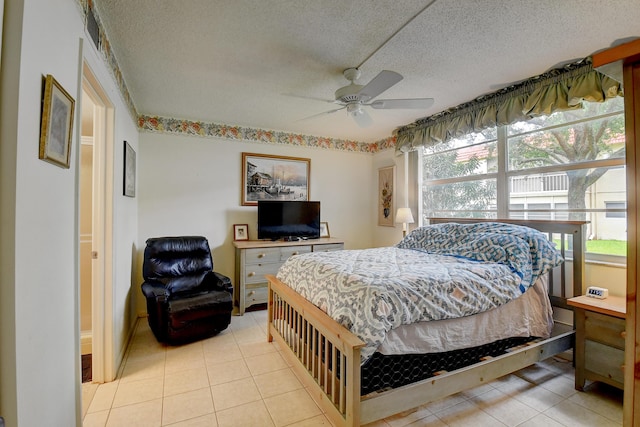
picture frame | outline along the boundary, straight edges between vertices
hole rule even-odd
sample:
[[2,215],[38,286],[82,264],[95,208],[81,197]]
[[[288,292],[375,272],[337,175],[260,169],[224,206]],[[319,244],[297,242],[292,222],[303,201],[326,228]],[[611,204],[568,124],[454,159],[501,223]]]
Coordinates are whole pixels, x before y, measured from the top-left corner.
[[330,237],[330,233],[329,229],[328,222],[320,222],[320,237],[323,238],[328,238]]
[[378,226],[385,226],[394,227],[395,203],[395,166],[389,166],[378,169],[378,192],[377,196],[378,214]]
[[233,225],[234,229],[234,241],[238,241],[249,240],[248,224],[235,224]]
[[310,159],[304,158],[242,152],[242,169],[241,206],[257,206],[258,200],[294,200],[309,201]]
[[70,159],[75,101],[69,94],[55,79],[51,74],[44,77],[44,88],[42,100],[42,109],[39,148],[39,158],[48,162],[67,169],[70,167]]
[[136,153],[134,149],[129,145],[127,141],[124,141],[124,150],[123,173],[123,195],[129,197],[135,197],[136,193]]

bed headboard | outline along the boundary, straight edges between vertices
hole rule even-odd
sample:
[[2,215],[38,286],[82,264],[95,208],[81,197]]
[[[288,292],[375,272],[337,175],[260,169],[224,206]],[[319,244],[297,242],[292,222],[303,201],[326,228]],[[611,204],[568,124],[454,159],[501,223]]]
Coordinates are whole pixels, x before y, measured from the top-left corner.
[[[552,305],[563,308],[573,309],[565,303],[568,298],[584,294],[583,284],[584,280],[584,257],[586,246],[585,240],[587,221],[562,221],[540,220],[496,219],[468,218],[428,218],[430,224],[447,223],[453,222],[458,223],[500,222],[526,226],[540,231],[546,234],[550,240],[560,241],[558,248],[565,260],[570,259],[572,266],[570,273],[566,269],[567,263],[563,263],[549,275],[549,295]],[[571,257],[567,258],[566,251],[572,251]]]

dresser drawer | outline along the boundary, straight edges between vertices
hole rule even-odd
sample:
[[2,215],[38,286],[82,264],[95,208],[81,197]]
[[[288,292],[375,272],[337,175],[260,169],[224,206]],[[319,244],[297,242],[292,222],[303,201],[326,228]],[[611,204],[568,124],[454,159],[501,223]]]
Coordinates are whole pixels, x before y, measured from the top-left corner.
[[623,334],[625,330],[625,319],[616,318],[598,313],[586,311],[585,316],[585,339],[597,342],[614,347],[624,351],[625,345]]
[[312,251],[311,245],[301,245],[303,246],[298,246],[284,247],[280,248],[281,253],[280,254],[280,261],[284,262],[291,256],[300,254],[304,253],[308,253]]
[[624,374],[622,368],[624,364],[624,351],[593,341],[585,340],[585,368],[586,370],[622,384],[624,381]]
[[268,289],[266,285],[261,287],[247,288],[245,291],[245,305],[250,306],[256,304],[266,303],[268,300]]
[[244,283],[249,284],[264,282],[266,282],[264,275],[268,274],[275,275],[282,264],[281,262],[271,262],[269,263],[260,263],[256,264],[246,265],[244,271]]
[[245,249],[245,264],[249,265],[252,264],[275,262],[279,263],[281,260],[281,252],[280,248],[256,248],[252,249]]
[[314,252],[326,252],[330,251],[343,250],[344,246],[343,244],[339,243],[337,244],[330,244],[314,245],[314,249],[313,247]]

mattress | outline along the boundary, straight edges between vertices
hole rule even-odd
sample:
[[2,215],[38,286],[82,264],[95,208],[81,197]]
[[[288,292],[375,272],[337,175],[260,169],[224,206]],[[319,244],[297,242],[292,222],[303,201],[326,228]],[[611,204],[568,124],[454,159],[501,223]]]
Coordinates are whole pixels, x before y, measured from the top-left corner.
[[[366,344],[361,350],[361,364],[382,346],[391,348],[391,354],[426,353],[441,351],[443,347],[419,348],[405,348],[386,338],[391,330],[405,343],[442,343],[453,339],[455,349],[468,343],[470,335],[475,337],[481,328],[490,331],[495,329],[492,323],[506,324],[508,334],[529,325],[503,321],[507,318],[517,318],[528,303],[515,308],[510,315],[499,314],[499,321],[490,317],[483,324],[474,319],[460,329],[471,329],[471,334],[457,336],[449,326],[434,335],[429,332],[423,333],[417,328],[403,326],[418,323],[462,319],[495,309],[523,297],[539,278],[563,261],[560,254],[544,234],[526,227],[497,223],[464,225],[460,224],[444,224],[422,227],[413,231],[394,247],[302,254],[290,257],[278,271],[277,278],[356,335]],[[531,332],[519,331],[514,336],[530,336]],[[543,296],[543,306],[548,303],[545,291],[538,294]],[[489,342],[483,337],[478,340],[483,343]]]
[[377,349],[378,353],[386,355],[438,353],[475,347],[509,338],[520,337],[530,337],[549,338],[553,325],[553,314],[547,290],[548,279],[546,275],[539,278],[522,296],[494,309],[470,316],[453,319],[415,323],[407,325],[402,325],[387,332],[385,339]]

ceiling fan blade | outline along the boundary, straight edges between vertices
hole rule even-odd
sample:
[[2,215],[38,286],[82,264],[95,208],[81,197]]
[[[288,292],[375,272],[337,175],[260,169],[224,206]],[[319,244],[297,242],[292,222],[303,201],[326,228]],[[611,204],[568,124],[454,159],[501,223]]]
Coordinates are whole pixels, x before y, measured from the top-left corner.
[[378,100],[366,105],[368,105],[375,109],[426,109],[431,107],[434,103],[434,98],[416,98],[414,99],[388,99]]
[[322,98],[307,96],[294,94],[288,93],[282,93],[283,96],[299,98],[313,100],[328,103],[335,103],[335,100],[326,99]]
[[323,112],[313,115],[303,118],[296,120],[296,122],[309,120],[315,118],[331,114],[344,109],[347,107],[345,106],[339,108]]
[[358,93],[365,102],[376,97],[403,79],[401,75],[393,71],[383,70],[359,91]]
[[373,121],[370,115],[364,109],[360,109],[355,113],[349,113],[353,118],[358,125],[359,127],[364,128],[369,127],[373,122]]

